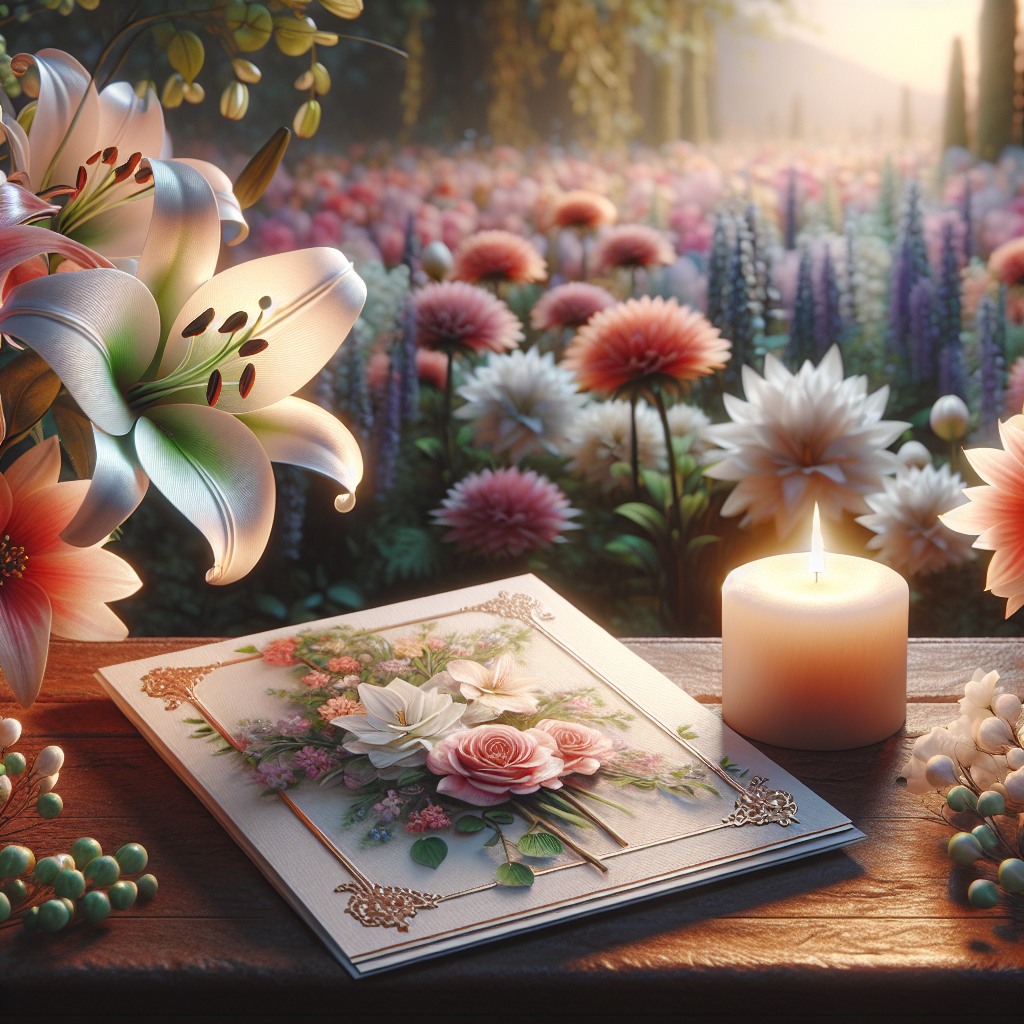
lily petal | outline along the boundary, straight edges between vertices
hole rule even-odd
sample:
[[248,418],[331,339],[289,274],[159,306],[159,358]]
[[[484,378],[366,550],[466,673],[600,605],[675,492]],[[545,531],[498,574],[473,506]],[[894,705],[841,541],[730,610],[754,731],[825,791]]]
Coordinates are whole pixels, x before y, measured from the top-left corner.
[[183,305],[196,290],[213,276],[220,250],[220,232],[217,205],[212,189],[199,172],[183,163],[150,160],[155,185],[153,213],[148,235],[138,266],[137,277],[152,293],[160,313],[160,344],[157,352],[161,357],[171,326]]
[[35,218],[58,213],[61,208],[47,202],[21,186],[5,182],[0,188],[0,228],[6,228]]
[[194,159],[180,158],[174,162],[186,164],[198,170],[210,185],[216,195],[224,243],[230,246],[236,245],[246,240],[249,233],[249,228],[237,199],[234,194],[232,182],[222,170],[210,162]]
[[52,614],[49,599],[41,587],[29,580],[12,578],[6,583],[0,606],[0,669],[22,707],[30,707],[40,691],[46,666]]
[[217,409],[201,406],[169,405],[151,409],[135,428],[136,449],[143,468],[166,497],[205,535],[214,551],[214,565],[206,575],[207,582],[222,584],[234,582],[252,569],[265,549],[273,523],[275,503],[274,477],[269,460],[255,435],[236,418]]
[[31,180],[31,147],[27,135],[14,118],[4,113],[0,113],[0,138],[7,140],[12,159],[12,174],[14,170],[22,172]]
[[148,490],[149,480],[138,460],[133,439],[129,434],[118,438],[93,427],[96,450],[96,464],[89,491],[74,518],[60,535],[64,541],[77,547],[90,547],[104,540],[136,510]]
[[10,271],[27,260],[46,253],[59,253],[83,268],[112,268],[113,264],[102,256],[76,241],[44,228],[31,225],[18,224],[0,229],[0,288],[2,288]]
[[293,397],[289,397],[256,413],[237,416],[257,437],[272,462],[283,462],[319,472],[338,481],[348,492],[337,497],[334,505],[340,512],[347,509],[363,473],[361,453],[354,436],[332,415],[315,404]]
[[[32,182],[36,190],[62,184],[71,185],[75,183],[78,168],[95,149],[100,116],[99,98],[89,74],[81,64],[67,53],[54,49],[44,49],[33,55],[18,55],[16,60],[24,58],[35,64],[39,72],[39,92],[38,105],[31,132]],[[73,120],[75,124],[66,142]]]
[[[25,282],[12,292],[0,311],[0,331],[15,336],[34,349],[54,370],[88,417],[100,428],[111,434],[128,434],[135,420],[120,391],[138,380],[156,351],[160,316],[152,296],[143,283],[125,273],[111,269],[52,275]],[[43,229],[19,227],[7,231],[38,231],[55,238],[60,238]]]
[[118,82],[105,87],[99,94],[99,126],[97,134],[98,147],[116,147],[122,160],[127,159],[132,153],[139,152],[145,157],[160,158],[164,135],[164,120],[160,103],[153,89],[148,89],[145,97],[138,97],[129,82]]
[[[163,374],[177,367],[189,346],[180,331],[208,307],[216,310],[218,318],[205,334],[197,338],[189,360],[193,365],[217,353],[225,339],[216,329],[222,319],[237,311],[248,312],[251,325],[260,311],[259,300],[266,295],[272,303],[258,329],[258,337],[267,340],[270,347],[257,357],[255,386],[244,400],[236,389],[224,389],[217,408],[240,415],[268,407],[295,393],[325,365],[347,335],[365,301],[366,287],[348,259],[338,250],[321,246],[259,258],[227,269],[201,287],[182,307],[171,329],[161,369]],[[248,359],[233,358],[220,365],[225,380],[237,380]],[[205,384],[186,397],[197,403],[205,403]]]

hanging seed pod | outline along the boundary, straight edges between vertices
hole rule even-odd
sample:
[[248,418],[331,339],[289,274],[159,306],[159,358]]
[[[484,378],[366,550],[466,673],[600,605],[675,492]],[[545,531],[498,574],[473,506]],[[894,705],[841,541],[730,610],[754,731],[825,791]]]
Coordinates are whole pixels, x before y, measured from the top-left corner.
[[311,18],[307,17],[301,18],[293,16],[280,16],[273,19],[275,41],[279,49],[288,56],[298,56],[307,52],[312,46],[318,32],[317,27]]
[[261,49],[270,40],[274,26],[270,11],[263,4],[251,3],[249,4],[230,4],[225,10],[226,15],[234,15],[233,19],[228,21],[228,27],[235,26],[232,30],[232,37],[239,50],[243,52],[251,52]]
[[297,136],[301,138],[310,138],[315,135],[319,127],[321,116],[321,108],[319,102],[311,100],[304,103],[297,112],[293,121],[293,127]]
[[327,69],[321,62],[315,62],[311,69],[311,73],[315,90],[318,95],[325,95],[330,91],[331,85],[331,79]]
[[192,104],[199,104],[205,99],[205,91],[198,81],[184,84],[184,100]]
[[236,81],[228,85],[223,92],[220,101],[220,113],[226,118],[236,121],[241,120],[247,112],[249,101],[249,95],[247,87],[244,83]]
[[162,92],[161,101],[164,107],[171,109],[179,107],[183,101],[184,97],[184,81],[182,77],[179,73],[173,73],[166,81]]
[[232,62],[232,67],[238,79],[242,82],[250,84],[256,84],[261,80],[262,74],[261,70],[253,63],[242,58],[235,58]]
[[188,30],[177,31],[167,46],[167,57],[173,69],[181,74],[186,83],[191,83],[202,69],[205,58],[205,50],[202,40],[195,33]]
[[294,89],[301,91],[306,91],[314,86],[314,76],[311,69],[307,69],[294,81]]
[[331,13],[340,18],[348,20],[352,20],[358,17],[362,12],[364,7],[363,0],[320,0],[320,4]]

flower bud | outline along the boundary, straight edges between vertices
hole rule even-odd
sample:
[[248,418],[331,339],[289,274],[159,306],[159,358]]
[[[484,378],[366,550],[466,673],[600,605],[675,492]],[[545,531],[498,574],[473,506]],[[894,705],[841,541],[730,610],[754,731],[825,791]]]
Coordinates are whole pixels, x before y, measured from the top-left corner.
[[928,760],[925,769],[926,781],[937,790],[945,790],[960,783],[956,768],[951,758],[945,755],[936,755]]
[[294,88],[299,91],[306,91],[313,87],[314,81],[312,70],[307,69],[294,82]]
[[424,247],[420,254],[420,267],[435,281],[442,281],[451,270],[453,263],[453,256],[447,245],[442,240],[435,240]]
[[242,82],[250,84],[256,84],[261,80],[262,74],[261,70],[253,63],[242,58],[235,58],[232,62],[232,67],[238,79]]
[[298,56],[307,52],[312,46],[318,31],[317,27],[310,17],[280,16],[273,19],[275,40],[279,49],[288,56]]
[[320,4],[331,13],[340,18],[350,20],[357,18],[363,10],[363,0],[320,0]]
[[39,787],[38,794],[42,795],[51,791],[55,788],[59,779],[59,773],[55,773],[44,777],[39,781]]
[[192,82],[184,84],[183,97],[186,102],[193,104],[199,104],[205,99],[205,91],[199,82]]
[[20,722],[12,718],[0,719],[0,748],[5,748],[11,746],[17,742],[21,735],[22,729]]
[[4,805],[11,794],[13,786],[10,777],[6,775],[0,775],[0,806]]
[[988,789],[994,784],[1000,781],[1001,773],[995,760],[990,754],[980,753],[970,770],[971,779],[982,790]]
[[205,58],[205,50],[203,42],[198,35],[188,30],[183,30],[175,33],[167,47],[167,57],[174,70],[181,74],[186,83],[191,83],[202,69]]
[[1003,783],[1007,796],[1013,801],[1017,803],[1024,803],[1024,769],[1020,769],[1010,772],[1005,778]]
[[223,91],[220,102],[220,111],[222,116],[235,121],[240,120],[245,116],[248,107],[249,97],[247,86],[241,82],[232,82]]
[[313,82],[317,95],[325,95],[330,91],[331,85],[331,81],[329,73],[326,67],[321,62],[315,62],[312,66],[311,71]]
[[310,99],[300,107],[293,120],[293,127],[296,135],[301,138],[310,138],[315,135],[319,127],[321,116],[321,108],[319,102]]
[[931,454],[925,446],[919,441],[911,440],[903,444],[897,452],[897,459],[902,467],[907,468],[913,467],[922,468],[932,465],[932,459]]
[[230,4],[226,10],[227,15],[236,14],[235,22],[228,21],[228,26],[237,25],[232,31],[233,40],[241,52],[251,52],[261,49],[269,40],[273,32],[273,19],[269,10],[261,4],[252,3],[248,4]]
[[995,716],[990,716],[977,723],[973,730],[976,742],[983,750],[1001,753],[1005,747],[1011,744],[1013,739],[1010,729],[1002,719]]
[[49,776],[58,773],[64,762],[64,752],[59,746],[51,745],[42,749],[37,756],[34,763],[34,773],[43,776]]
[[1012,770],[1016,770],[1024,768],[1024,749],[1017,747],[1012,747],[1006,754],[1007,765]]
[[268,141],[249,161],[238,176],[233,188],[235,196],[242,210],[249,208],[257,202],[272,179],[289,144],[291,132],[283,127],[278,129]]
[[995,697],[991,705],[994,712],[1011,726],[1015,724],[1020,715],[1022,708],[1022,703],[1015,693],[1002,693]]
[[938,399],[934,404],[930,412],[929,421],[932,431],[942,440],[952,443],[961,440],[967,432],[970,420],[968,407],[958,395],[946,395]]
[[179,107],[184,99],[184,80],[180,74],[174,73],[169,77],[165,83],[162,93],[161,101],[164,107],[171,109]]

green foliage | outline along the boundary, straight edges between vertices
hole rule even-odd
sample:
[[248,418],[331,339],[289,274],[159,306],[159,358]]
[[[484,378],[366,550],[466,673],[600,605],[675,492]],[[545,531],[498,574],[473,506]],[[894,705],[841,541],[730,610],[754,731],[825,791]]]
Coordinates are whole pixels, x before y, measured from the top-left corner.
[[510,862],[499,866],[495,876],[498,883],[505,886],[515,887],[532,885],[535,877],[531,867],[521,862]]
[[422,838],[413,843],[410,852],[412,859],[418,863],[434,869],[440,866],[447,856],[448,848],[446,843],[438,837],[433,837]]
[[517,849],[526,856],[537,858],[543,858],[556,856],[564,850],[561,841],[551,833],[543,831],[536,831],[524,834],[517,843]]

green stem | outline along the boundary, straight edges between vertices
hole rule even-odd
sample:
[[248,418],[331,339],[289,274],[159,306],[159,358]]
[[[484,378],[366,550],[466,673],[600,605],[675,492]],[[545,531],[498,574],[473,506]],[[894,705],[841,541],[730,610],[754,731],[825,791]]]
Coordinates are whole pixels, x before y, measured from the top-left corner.
[[631,397],[630,404],[631,434],[631,465],[633,494],[634,500],[639,500],[639,469],[638,442],[636,424],[636,408],[637,396],[635,392]]
[[[675,524],[677,530],[675,544],[677,613],[681,627],[686,617],[685,598],[684,545],[685,543],[678,476],[671,431],[660,385],[654,385],[652,391],[663,427],[668,459],[668,467]],[[672,533],[671,526],[669,531],[671,539]]]
[[454,353],[449,351],[446,372],[446,383],[444,391],[444,398],[441,427],[441,439],[443,451],[445,455],[448,473],[453,473],[454,467],[454,457],[451,424],[454,358]]

